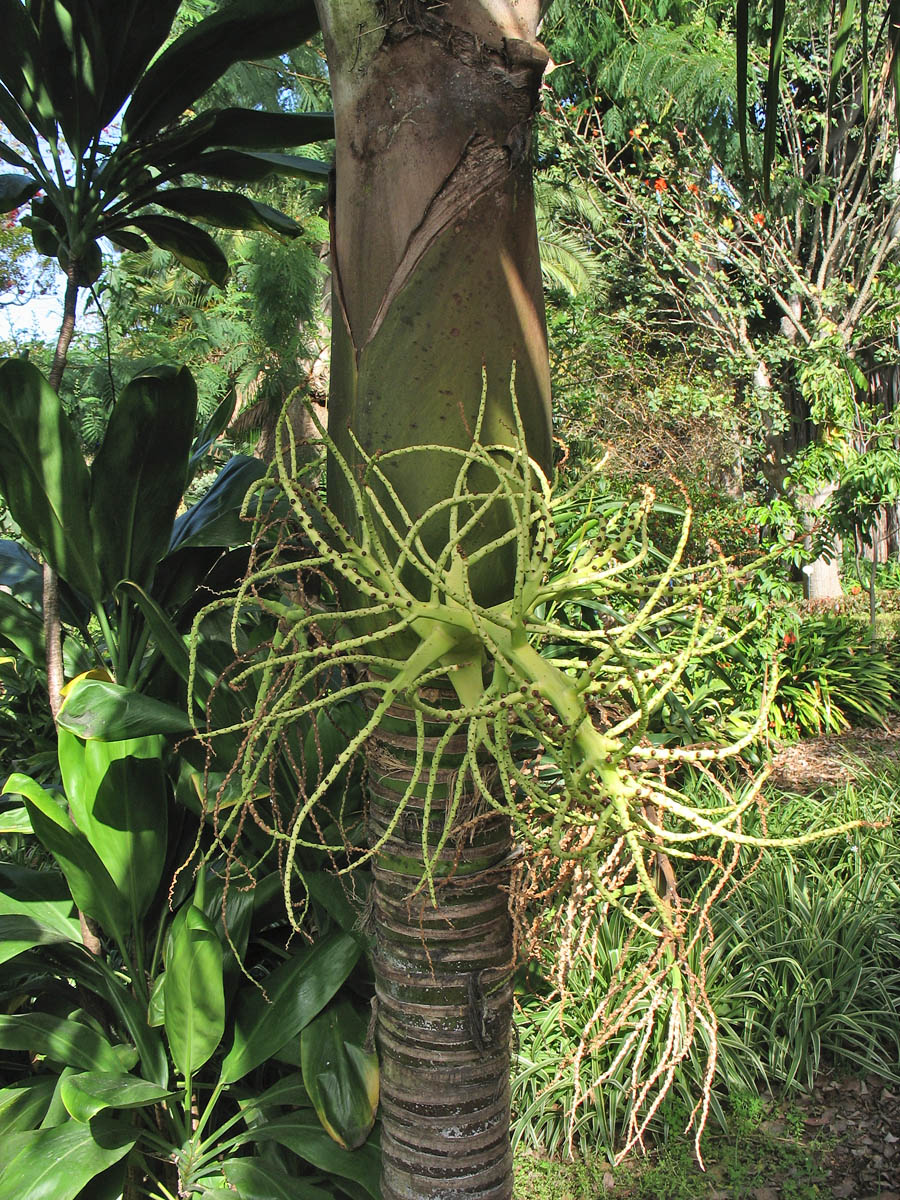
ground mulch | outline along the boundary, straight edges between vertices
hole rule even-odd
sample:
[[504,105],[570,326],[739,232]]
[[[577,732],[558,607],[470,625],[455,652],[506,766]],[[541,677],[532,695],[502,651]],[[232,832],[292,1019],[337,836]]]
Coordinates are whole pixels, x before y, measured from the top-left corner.
[[839,786],[852,781],[862,765],[874,771],[887,764],[900,763],[900,716],[892,715],[883,727],[851,729],[842,734],[820,736],[784,746],[773,756],[771,782],[774,787],[789,791],[806,792],[825,786]]

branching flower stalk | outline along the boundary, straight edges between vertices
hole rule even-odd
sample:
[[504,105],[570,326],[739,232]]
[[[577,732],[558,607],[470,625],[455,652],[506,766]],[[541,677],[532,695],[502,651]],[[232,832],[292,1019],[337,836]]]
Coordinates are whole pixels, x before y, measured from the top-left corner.
[[[241,752],[217,799],[215,838],[226,855],[237,855],[237,833],[248,812],[281,849],[286,907],[297,929],[306,911],[299,852],[316,849],[350,858],[344,874],[381,855],[415,802],[422,854],[421,903],[435,906],[443,886],[466,871],[460,829],[476,830],[479,813],[500,812],[515,831],[510,898],[521,947],[552,924],[567,932],[569,950],[615,907],[634,929],[622,960],[632,963],[612,994],[601,1000],[579,1053],[599,1040],[619,1039],[615,1066],[628,1057],[633,1068],[633,1111],[627,1146],[640,1141],[700,1025],[710,1051],[706,1092],[693,1115],[700,1140],[715,1060],[715,1018],[704,993],[704,962],[711,936],[709,909],[731,880],[741,848],[789,844],[748,829],[746,817],[760,806],[761,778],[738,788],[721,765],[737,756],[765,728],[767,703],[746,734],[726,746],[660,747],[647,738],[648,724],[694,659],[723,650],[736,638],[721,623],[739,569],[721,555],[699,568],[681,563],[691,515],[687,514],[674,556],[659,568],[652,559],[647,523],[653,492],[615,511],[558,566],[554,514],[573,494],[557,495],[527,452],[521,427],[512,446],[482,444],[480,418],[469,449],[430,445],[369,456],[357,445],[363,468],[357,478],[319,425],[319,447],[333,458],[355,500],[359,534],[350,534],[330,512],[285,422],[272,471],[247,498],[245,512],[275,552],[254,561],[237,595],[214,600],[195,620],[193,646],[210,615],[231,609],[236,665],[217,685],[254,691],[254,710],[240,723],[205,730],[208,739],[240,735]],[[326,794],[398,710],[414,731],[392,814],[383,827],[370,823],[367,845],[353,845],[348,834],[322,842]],[[288,824],[271,797],[271,762],[289,746],[291,728],[349,700],[365,707],[365,718],[333,762],[323,762],[316,785],[304,785]],[[407,455],[421,456],[423,471],[435,456],[450,456],[457,468],[453,495],[418,515],[407,512],[391,482],[393,465]],[[238,656],[237,622],[249,607],[276,618],[279,630],[268,645]],[[499,560],[513,563],[513,598],[497,605],[479,601],[480,579]],[[601,628],[572,627],[566,608],[585,598],[602,605]],[[679,895],[672,863],[686,861],[707,868],[689,899]],[[708,804],[695,804],[678,784],[688,767],[707,781]],[[658,661],[646,661],[651,631],[673,648]],[[447,531],[438,551],[429,550],[437,523]],[[844,832],[845,824],[810,838]],[[539,895],[540,916],[527,907]]]

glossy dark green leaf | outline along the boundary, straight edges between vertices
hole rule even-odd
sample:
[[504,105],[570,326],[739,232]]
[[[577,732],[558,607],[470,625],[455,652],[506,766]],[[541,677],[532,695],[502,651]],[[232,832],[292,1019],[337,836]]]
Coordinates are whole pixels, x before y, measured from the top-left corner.
[[218,245],[208,234],[185,221],[176,218],[152,214],[144,214],[131,219],[129,223],[143,232],[156,245],[169,252],[188,269],[201,278],[222,288],[226,285],[229,273],[227,260]]
[[197,391],[189,370],[166,365],[143,373],[132,379],[123,390],[113,410],[104,439],[91,467],[91,521],[94,533],[96,554],[106,589],[111,592],[122,579],[130,579],[142,587],[149,587],[157,564],[167,551],[175,516],[183,495],[197,406]]
[[379,1147],[371,1141],[354,1151],[345,1150],[330,1138],[312,1114],[298,1113],[287,1119],[269,1122],[251,1131],[253,1140],[259,1142],[272,1140],[285,1147],[300,1158],[324,1172],[352,1180],[361,1185],[374,1200],[380,1200],[380,1186],[381,1155]]
[[[52,135],[56,116],[54,105],[46,86],[46,77],[36,28],[29,11],[19,0],[0,0],[0,29],[4,30],[0,43],[0,80],[22,112],[44,137]],[[15,123],[8,122],[4,113],[3,118],[16,138],[25,140]]]
[[222,1173],[230,1186],[242,1200],[333,1200],[333,1192],[299,1178],[261,1161],[247,1158],[239,1158],[222,1164]]
[[364,1143],[374,1125],[379,1095],[379,1071],[376,1053],[365,1049],[367,1022],[346,1000],[330,1006],[305,1027],[301,1035],[301,1061],[304,1083],[325,1131],[345,1149],[355,1150]]
[[55,392],[33,365],[20,359],[8,359],[0,363],[0,490],[24,536],[38,547],[52,567],[74,587],[97,601],[102,595],[100,576],[94,556],[88,514],[90,483],[88,471],[74,431]]
[[20,794],[24,797],[35,833],[43,845],[53,855],[66,878],[74,900],[80,910],[100,923],[104,930],[118,941],[120,946],[125,944],[126,926],[117,888],[107,869],[86,838],[47,792],[27,776],[15,773],[8,778],[3,793]]
[[107,125],[118,112],[137,84],[142,73],[165,40],[180,4],[180,0],[153,0],[152,4],[144,0],[94,0],[105,37],[104,55],[107,61],[107,83],[97,121],[98,129]]
[[64,877],[58,873],[47,869],[33,870],[10,864],[1,864],[0,869],[0,916],[23,916],[54,929],[64,936],[68,936],[74,927],[79,930],[76,936],[80,939],[80,929],[74,921],[74,905]]
[[[179,148],[183,153],[198,152],[214,147],[225,147],[237,150],[276,150],[334,139],[334,113],[328,112],[282,113],[234,107],[214,111],[211,121],[196,119],[184,131],[197,130],[194,139],[182,142]],[[163,138],[148,156],[148,161],[161,162],[169,139]]]
[[772,0],[772,24],[770,33],[769,62],[765,98],[765,114],[763,176],[763,190],[765,197],[769,199],[771,170],[775,159],[778,138],[781,71],[783,57],[785,28],[786,24],[785,0]]
[[149,244],[145,239],[134,233],[127,230],[109,230],[104,234],[114,245],[124,250],[141,253],[146,252],[149,248]]
[[53,926],[45,925],[26,915],[0,915],[0,965],[21,953],[41,945],[52,945],[76,940],[81,934],[78,922],[70,920],[68,932]]
[[45,1056],[58,1063],[87,1071],[95,1070],[119,1073],[121,1069],[120,1061],[111,1043],[93,1028],[84,1024],[48,1013],[30,1012],[10,1015],[0,1015],[0,1047],[9,1050],[24,1050]]
[[[158,735],[120,740],[83,740],[60,722],[58,732],[58,758],[71,815],[109,871],[135,931],[153,899],[161,879],[167,852],[167,792],[162,760],[163,740]],[[99,681],[82,681],[64,702],[60,717],[70,702],[76,703],[84,684]]]
[[7,539],[0,539],[0,587],[6,588],[19,600],[40,611],[42,604],[42,570],[40,564],[17,542]]
[[55,1077],[42,1077],[25,1081],[0,1090],[0,1133],[6,1136],[16,1131],[33,1129],[39,1125],[45,1116],[55,1089]]
[[0,592],[0,645],[4,642],[10,644],[34,665],[43,666],[45,662],[44,637],[43,622],[36,612],[5,592]]
[[360,954],[360,946],[355,939],[344,933],[337,933],[319,940],[296,954],[264,980],[265,996],[256,988],[245,988],[236,999],[233,1043],[223,1062],[221,1076],[222,1083],[235,1082],[293,1038],[321,1011],[349,975]]
[[169,1083],[169,1067],[162,1039],[148,1024],[146,1011],[132,995],[127,986],[103,958],[90,955],[83,946],[71,944],[57,948],[55,955],[63,960],[66,973],[84,987],[97,994],[109,1007],[123,1027],[127,1030],[140,1056],[141,1074],[143,1078],[164,1087]]
[[233,192],[214,191],[199,187],[166,188],[157,193],[154,200],[157,204],[192,220],[198,220],[218,227],[263,232],[274,232],[284,236],[294,237],[302,233],[302,227],[289,217],[273,208]]
[[[10,146],[0,140],[0,160],[20,169],[29,170],[29,162]],[[3,104],[2,94],[3,90],[0,86],[0,118],[2,118]]]
[[737,118],[742,166],[748,179],[751,173],[747,134],[748,110],[747,97],[748,89],[749,51],[749,0],[737,0],[736,11],[737,94]]
[[168,663],[181,679],[188,681],[190,670],[190,658],[187,639],[182,636],[161,607],[149,594],[130,581],[126,580],[119,585],[119,592],[131,598],[140,610],[152,634],[154,644]]
[[93,1179],[125,1156],[137,1141],[137,1132],[133,1126],[99,1117],[88,1125],[72,1121],[60,1126],[14,1134],[7,1148],[9,1154],[0,1181],[0,1200],[74,1200]]
[[254,153],[232,150],[215,150],[186,161],[183,165],[183,174],[193,174],[208,178],[216,178],[238,183],[258,182],[272,175],[281,175],[307,179],[314,182],[322,182],[328,178],[331,168],[329,163],[307,157],[269,152],[258,152]]
[[236,394],[233,386],[230,386],[192,444],[188,465],[189,477],[206,455],[214,443],[224,432],[233,417],[236,401]]
[[266,465],[256,458],[236,455],[222,468],[206,495],[197,503],[176,519],[168,552],[192,546],[210,547],[238,545],[251,539],[251,523],[240,517],[241,507],[249,487],[266,473]]
[[74,157],[79,158],[83,155],[92,137],[102,125],[98,120],[106,87],[108,62],[104,51],[102,30],[94,4],[86,4],[81,0],[53,0],[39,5],[37,22],[41,59],[41,77],[52,99],[55,113]]
[[212,1056],[223,1036],[225,1024],[222,947],[211,922],[200,909],[190,903],[183,906],[176,916],[170,936],[163,990],[166,1035],[176,1068],[182,1076],[190,1076]]
[[230,66],[237,61],[275,56],[306,41],[319,28],[313,0],[298,0],[286,7],[281,0],[234,0],[178,37],[152,64],[135,90],[123,120],[123,134],[129,141],[155,133],[180,116]]
[[17,208],[32,198],[42,185],[29,175],[11,174],[0,174],[0,213],[5,213]]
[[60,711],[58,722],[61,727],[85,739],[96,739],[111,742],[159,734],[175,734],[188,732],[193,728],[187,715],[179,708],[111,682],[93,679],[83,679],[68,695]]
[[66,1109],[72,1117],[81,1122],[89,1121],[104,1109],[130,1109],[149,1106],[171,1097],[176,1093],[129,1074],[117,1073],[86,1072],[67,1076],[61,1085],[61,1097]]

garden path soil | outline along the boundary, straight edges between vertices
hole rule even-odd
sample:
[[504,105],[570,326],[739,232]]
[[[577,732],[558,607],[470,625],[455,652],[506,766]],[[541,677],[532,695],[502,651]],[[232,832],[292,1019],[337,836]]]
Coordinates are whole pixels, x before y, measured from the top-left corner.
[[858,770],[858,760],[876,771],[880,765],[900,764],[900,716],[891,716],[883,728],[855,728],[838,735],[830,735],[807,739],[783,747],[773,756],[771,786],[792,791],[809,791],[822,786],[839,786],[851,781]]

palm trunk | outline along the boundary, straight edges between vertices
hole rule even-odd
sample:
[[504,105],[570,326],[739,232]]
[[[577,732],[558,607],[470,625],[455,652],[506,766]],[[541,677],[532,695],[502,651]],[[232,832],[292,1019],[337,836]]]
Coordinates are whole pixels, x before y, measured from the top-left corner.
[[[531,124],[547,55],[536,39],[540,0],[453,0],[437,5],[411,0],[318,0],[333,91],[337,138],[332,244],[334,291],[329,432],[351,467],[360,464],[354,438],[368,454],[416,445],[470,446],[483,404],[483,443],[514,444],[518,409],[531,455],[549,473],[551,456],[548,356],[530,170]],[[379,1000],[378,1039],[383,1077],[383,1187],[385,1200],[507,1200],[513,1190],[509,1138],[510,969],[513,951],[504,865],[511,845],[507,821],[481,812],[460,813],[436,874],[436,906],[419,887],[425,873],[420,809],[410,807],[375,860],[376,981]],[[396,711],[369,746],[370,837],[385,831],[412,767],[411,732]],[[445,455],[426,461],[418,454],[391,460],[390,485],[412,520],[452,492],[457,466]],[[329,472],[329,504],[350,531],[358,526],[352,498],[337,470]],[[513,583],[495,561],[476,587],[490,603],[511,595]],[[431,551],[446,541],[447,527],[435,521],[422,532]],[[431,813],[431,839],[444,822],[438,798]]]

